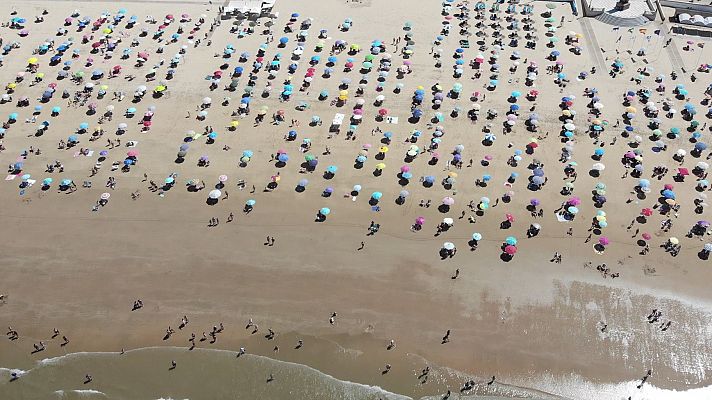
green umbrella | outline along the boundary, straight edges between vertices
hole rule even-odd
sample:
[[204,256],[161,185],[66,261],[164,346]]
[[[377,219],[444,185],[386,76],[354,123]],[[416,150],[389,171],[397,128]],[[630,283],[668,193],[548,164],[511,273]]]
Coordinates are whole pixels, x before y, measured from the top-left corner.
[[305,157],[305,161],[309,162],[310,161],[314,160],[316,158],[311,154],[307,154]]
[[556,22],[556,19],[552,17],[550,17],[545,19],[545,22],[549,23],[553,23]]
[[556,37],[551,37],[550,39],[549,37],[549,42],[551,43],[555,43],[559,41],[560,40]]
[[375,57],[373,55],[369,54],[365,56],[365,61],[366,61],[370,62],[374,60]]
[[557,5],[554,3],[547,3],[546,6],[548,9],[552,10],[557,8]]

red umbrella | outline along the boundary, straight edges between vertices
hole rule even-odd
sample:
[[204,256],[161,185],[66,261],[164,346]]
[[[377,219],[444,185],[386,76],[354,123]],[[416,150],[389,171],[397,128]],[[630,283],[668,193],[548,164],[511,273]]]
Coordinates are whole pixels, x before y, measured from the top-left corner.
[[505,217],[508,222],[514,222],[515,218],[514,217],[511,213],[507,213],[506,215],[505,213]]
[[674,188],[674,186],[673,185],[668,183],[664,185],[664,190],[673,190]]
[[647,217],[653,215],[653,210],[649,208],[644,208],[643,210],[642,208],[641,214]]
[[165,16],[165,19],[169,20],[173,20],[174,18],[175,17],[171,14],[169,14]]
[[51,82],[48,86],[49,88],[53,88],[53,89],[57,87],[57,83],[52,82],[52,84]]
[[116,65],[111,68],[115,71],[120,71],[122,68],[122,66],[118,65]]
[[509,255],[513,255],[517,252],[517,248],[515,246],[511,245],[507,245],[504,249],[504,252]]
[[97,48],[101,47],[101,43],[99,42],[95,42],[92,44],[92,48]]
[[381,110],[380,108],[378,112],[380,116],[384,116],[388,114],[388,109],[382,108]]
[[689,175],[689,170],[686,168],[678,168],[678,172],[681,176],[685,176]]
[[528,144],[527,147],[529,147],[533,149],[537,148],[538,147],[538,143],[532,142]]

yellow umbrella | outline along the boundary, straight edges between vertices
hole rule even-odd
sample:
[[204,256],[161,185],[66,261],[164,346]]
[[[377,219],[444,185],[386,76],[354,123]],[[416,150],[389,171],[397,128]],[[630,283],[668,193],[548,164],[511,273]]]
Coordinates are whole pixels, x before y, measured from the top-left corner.
[[112,33],[112,30],[110,28],[105,28],[104,30],[103,28],[103,32],[104,34],[108,34]]
[[415,89],[420,90],[424,90],[424,87],[421,85],[420,85]]
[[603,122],[599,119],[595,119],[591,122],[596,125],[599,125]]
[[596,220],[600,222],[606,221],[606,217],[604,216],[598,216],[597,215]]
[[568,110],[563,110],[562,113],[562,115],[567,116],[571,116],[571,112]]
[[669,240],[670,243],[674,245],[680,244],[679,243],[679,239],[675,237],[671,237]]
[[538,139],[533,137],[530,137],[529,139],[530,143],[538,143]]
[[38,63],[38,58],[34,57],[32,57],[27,60],[27,62],[28,64],[33,65]]
[[383,170],[386,166],[386,164],[384,163],[380,163],[376,164],[375,168],[378,170]]
[[166,90],[166,86],[162,85],[159,85],[153,90],[157,92],[162,92]]
[[100,88],[102,90],[108,90],[109,86],[108,88],[108,85],[101,85]]
[[456,172],[452,171],[448,173],[448,176],[452,178],[455,178],[459,175]]
[[234,128],[235,128],[239,125],[239,121],[231,121],[230,126]]
[[636,113],[637,111],[638,110],[634,107],[630,106],[625,109],[626,112],[631,113]]
[[381,146],[379,150],[382,153],[387,153],[389,150],[390,149],[386,146]]
[[5,87],[8,89],[14,89],[18,86],[14,83],[10,83]]
[[35,75],[37,79],[41,79],[44,78],[45,74],[46,73],[38,73]]

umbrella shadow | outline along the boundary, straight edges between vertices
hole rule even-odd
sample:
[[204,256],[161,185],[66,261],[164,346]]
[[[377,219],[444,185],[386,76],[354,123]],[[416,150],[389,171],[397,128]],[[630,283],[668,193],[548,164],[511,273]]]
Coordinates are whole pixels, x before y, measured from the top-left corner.
[[503,251],[500,255],[500,259],[504,262],[508,262],[512,261],[513,257],[513,255],[508,254],[504,252]]
[[449,212],[451,207],[445,204],[441,204],[438,208],[438,211],[442,213],[445,213]]

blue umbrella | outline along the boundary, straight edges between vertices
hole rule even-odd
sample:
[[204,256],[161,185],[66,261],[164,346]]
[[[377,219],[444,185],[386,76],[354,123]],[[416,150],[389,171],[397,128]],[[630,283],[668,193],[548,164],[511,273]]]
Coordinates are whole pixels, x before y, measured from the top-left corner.
[[246,205],[251,207],[255,205],[256,203],[256,201],[252,199],[246,201]]
[[298,186],[302,187],[306,187],[308,184],[308,180],[306,179],[302,179],[298,182]]
[[457,48],[456,51],[456,53],[460,54],[464,53],[464,49],[462,48]]
[[639,186],[642,188],[646,188],[650,186],[650,181],[647,179],[640,179],[638,185]]
[[420,118],[422,116],[423,112],[419,109],[414,109],[412,113],[412,116],[415,118]]
[[281,37],[279,40],[279,41],[281,44],[285,44],[288,43],[289,39],[286,37]]
[[174,182],[174,178],[172,177],[168,177],[163,181],[167,184],[173,184]]
[[539,168],[533,170],[533,175],[536,176],[543,176],[545,175],[543,170]]
[[673,201],[676,197],[675,193],[672,191],[668,189],[669,190],[664,190],[661,195],[667,199],[673,199]]
[[707,145],[706,144],[702,142],[697,142],[694,147],[696,151],[702,151],[706,149],[707,147]]
[[68,137],[68,141],[71,142],[78,142],[78,137],[75,135],[71,135]]
[[433,183],[435,181],[435,177],[433,176],[425,176],[424,178],[424,182],[431,183]]
[[244,150],[242,154],[243,157],[251,158],[253,155],[253,151],[249,150]]
[[402,173],[401,176],[402,178],[408,180],[412,178],[413,177],[412,173],[408,172],[404,172],[406,173]]
[[13,166],[14,170],[18,171],[22,170],[23,166],[23,163],[21,162],[16,162]]
[[217,138],[218,135],[217,132],[212,132],[208,134],[208,138],[213,139]]
[[367,157],[362,155],[361,155],[356,158],[356,162],[360,163],[364,163],[367,159]]
[[80,122],[79,129],[84,130],[88,129],[89,125],[87,122],[82,122],[81,124]]
[[325,208],[321,208],[319,212],[321,215],[326,216],[330,214],[331,210],[329,208],[323,207]]
[[327,167],[327,172],[332,173],[330,174],[335,174],[337,172],[338,168],[338,167],[334,165],[331,165]]
[[505,243],[507,243],[509,245],[513,245],[513,246],[517,244],[517,239],[511,236],[510,236],[505,239]]
[[632,132],[634,131],[634,127],[629,125],[628,124],[625,128],[626,131],[628,132]]
[[487,182],[491,180],[491,176],[489,175],[483,175],[483,181]]
[[372,199],[377,200],[381,199],[382,197],[382,193],[380,192],[373,192],[371,196]]
[[43,185],[45,186],[49,186],[53,181],[53,179],[51,178],[45,178],[43,181]]
[[596,156],[600,156],[604,155],[605,151],[605,150],[601,148],[596,148],[598,149],[595,149],[594,153]]
[[289,158],[287,154],[280,154],[278,157],[278,161],[284,163],[286,163],[289,159]]
[[61,186],[70,186],[72,184],[72,180],[70,179],[63,179],[60,183]]

